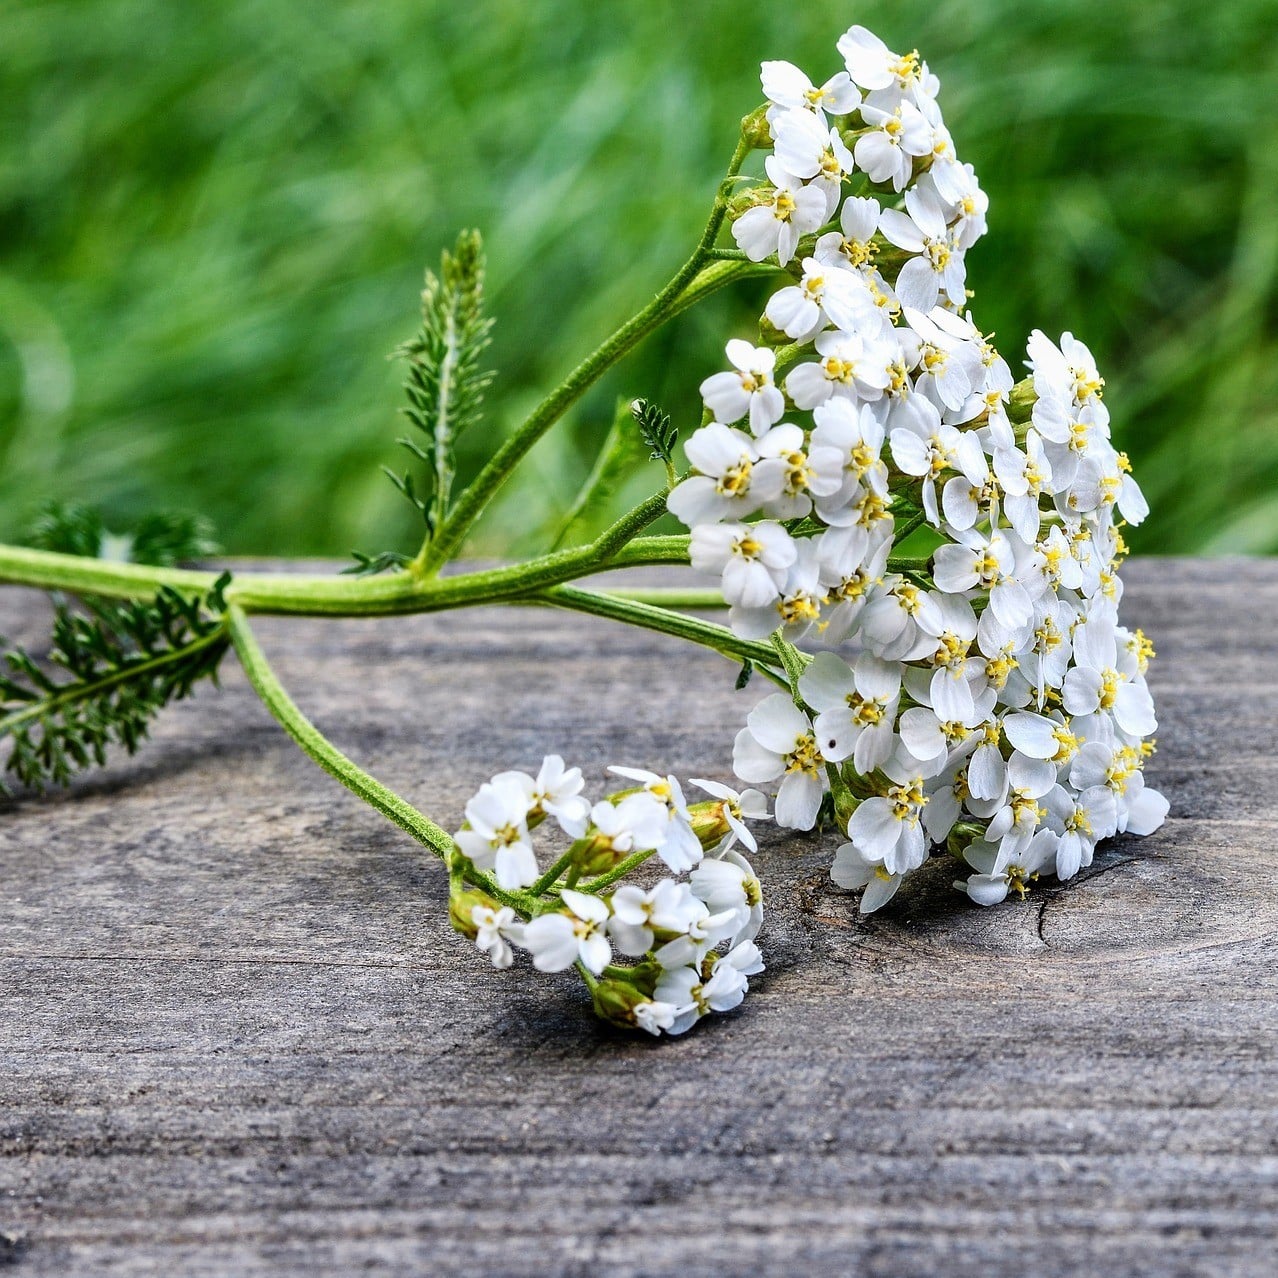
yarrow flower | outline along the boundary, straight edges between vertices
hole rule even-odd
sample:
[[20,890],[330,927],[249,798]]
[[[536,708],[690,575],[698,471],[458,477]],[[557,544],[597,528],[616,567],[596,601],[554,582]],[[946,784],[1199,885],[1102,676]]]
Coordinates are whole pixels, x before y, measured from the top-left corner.
[[[763,893],[758,877],[739,849],[758,848],[748,823],[769,817],[764,795],[703,779],[692,783],[711,798],[689,805],[677,777],[619,765],[608,770],[635,786],[592,804],[584,795],[583,775],[556,755],[546,757],[536,777],[520,772],[498,773],[466,804],[466,824],[455,834],[450,912],[454,927],[470,938],[498,970],[513,966],[517,950],[527,952],[536,971],[555,973],[576,968],[587,982],[597,1011],[608,1020],[655,1035],[683,1033],[705,1015],[737,1007],[764,964],[755,940],[763,923]],[[571,842],[559,852],[538,856],[535,831],[549,819]],[[641,883],[630,878],[656,859],[674,874]]]
[[[1124,528],[1148,514],[1127,458],[1113,446],[1104,379],[1089,348],[1072,336],[1030,335],[1021,382],[970,312],[966,254],[985,235],[988,201],[971,166],[960,159],[938,104],[939,82],[915,50],[901,55],[857,25],[837,42],[845,65],[821,80],[784,61],[762,64],[765,105],[743,121],[743,139],[766,150],[761,183],[723,194],[741,254],[778,271],[755,341],[727,341],[725,368],[703,379],[704,423],[683,442],[690,470],[668,493],[666,507],[687,526],[690,566],[717,581],[747,678],[759,671],[781,687],[756,703],[733,742],[733,768],[744,783],[773,789],[778,826],[839,833],[830,872],[836,886],[859,894],[863,914],[884,908],[933,854],[965,867],[954,886],[981,907],[1024,896],[1044,877],[1066,882],[1088,867],[1105,838],[1152,833],[1165,819],[1168,804],[1143,778],[1158,721],[1146,678],[1153,645],[1119,621]],[[500,969],[526,954],[539,972],[579,972],[601,1017],[653,1035],[678,1035],[706,1016],[738,1007],[762,963],[763,887],[747,857],[758,850],[751,824],[769,817],[767,796],[707,779],[691,782],[706,798],[691,803],[676,776],[629,766],[609,769],[627,788],[591,803],[580,771],[552,754],[536,773],[499,772],[467,803],[452,862],[451,920]],[[670,439],[647,418],[644,438],[674,471]],[[544,832],[558,831],[559,847],[537,851]]]
[[[754,708],[734,744],[734,768],[745,782],[776,787],[779,825],[810,830],[826,809],[846,833],[831,870],[836,884],[860,892],[863,912],[882,908],[932,853],[947,851],[970,869],[958,886],[982,906],[1025,892],[1044,875],[1067,881],[1090,863],[1098,843],[1117,833],[1152,833],[1168,805],[1142,778],[1158,723],[1145,677],[1152,646],[1119,622],[1123,528],[1149,513],[1126,456],[1113,447],[1104,379],[1089,348],[1067,332],[1056,343],[1036,329],[1027,346],[1028,377],[1021,382],[968,312],[966,253],[985,235],[988,201],[971,166],[960,160],[938,104],[939,82],[916,51],[900,54],[857,25],[837,41],[844,65],[823,80],[787,63],[764,63],[768,182],[739,198],[734,233],[751,261],[774,259],[780,278],[764,309],[763,344],[729,343],[730,371],[711,375],[701,386],[710,420],[685,443],[692,472],[669,494],[668,508],[689,527],[692,566],[719,579],[732,628],[745,640],[772,639],[790,693],[771,693]],[[706,1007],[731,996],[733,976],[702,973],[698,989]],[[728,899],[731,878],[723,861],[707,877],[722,880],[709,905]]]

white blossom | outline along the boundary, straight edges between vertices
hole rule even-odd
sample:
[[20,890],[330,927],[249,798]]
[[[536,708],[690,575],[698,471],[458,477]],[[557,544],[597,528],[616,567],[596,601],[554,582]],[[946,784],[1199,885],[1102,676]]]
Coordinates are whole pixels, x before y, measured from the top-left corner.
[[787,265],[794,256],[801,237],[820,228],[827,216],[828,194],[822,187],[804,184],[799,178],[786,172],[774,156],[769,156],[765,167],[771,187],[760,193],[758,201],[732,223],[732,232],[737,245],[751,261],[760,262],[775,254],[781,266]]
[[906,211],[884,210],[880,220],[880,230],[890,242],[914,255],[903,266],[895,284],[895,291],[902,305],[925,313],[932,310],[943,293],[953,305],[960,306],[966,301],[964,255],[951,236],[944,210],[933,193],[924,187],[914,187],[905,194]]
[[765,61],[761,68],[761,82],[765,97],[778,108],[809,110],[824,119],[824,114],[844,115],[856,110],[862,97],[847,72],[840,72],[827,80],[820,86],[816,86],[806,74],[793,64],[785,61]]
[[498,885],[505,890],[515,890],[529,885],[537,879],[539,872],[528,829],[529,797],[523,785],[516,781],[495,779],[483,785],[465,807],[466,825],[453,836],[461,850],[480,870],[494,870]]
[[748,415],[751,429],[755,435],[763,434],[784,413],[784,398],[774,383],[775,352],[765,347],[757,348],[740,339],[733,339],[726,344],[726,354],[735,371],[715,374],[705,380],[700,387],[702,398],[717,420],[731,425]]
[[591,972],[598,974],[608,965],[612,952],[605,930],[609,915],[608,905],[598,897],[570,889],[564,889],[561,894],[565,910],[539,915],[525,925],[523,943],[532,954],[535,967],[541,971],[550,972],[563,971],[580,961]]
[[757,841],[745,821],[770,819],[766,797],[759,790],[749,789],[739,792],[725,784],[709,780],[693,778],[690,783],[722,802],[724,818],[728,824],[731,832],[727,840],[716,855],[721,855],[728,850],[738,841],[752,852],[757,852]]
[[524,926],[511,908],[503,906],[495,909],[488,905],[478,904],[472,908],[471,920],[477,931],[476,945],[479,950],[488,954],[494,968],[501,969],[509,968],[513,962],[512,941],[523,945]]
[[814,735],[811,722],[787,695],[778,693],[764,699],[747,716],[747,725],[737,735],[734,747],[734,770],[742,780],[756,784],[781,780],[775,807],[775,817],[779,825],[796,829],[810,829],[814,825],[824,791],[822,772],[824,760]]

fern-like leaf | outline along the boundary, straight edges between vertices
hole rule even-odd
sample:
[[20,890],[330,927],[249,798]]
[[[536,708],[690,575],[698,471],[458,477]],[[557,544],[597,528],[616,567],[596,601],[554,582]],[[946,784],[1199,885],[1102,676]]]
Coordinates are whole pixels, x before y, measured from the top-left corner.
[[342,574],[360,577],[377,575],[384,572],[403,569],[411,563],[411,557],[398,552],[389,551],[370,556],[358,550],[351,553],[356,562],[342,570]]
[[212,527],[205,518],[181,512],[159,512],[144,516],[130,532],[116,533],[108,530],[100,511],[87,505],[52,501],[43,505],[22,540],[33,548],[92,558],[106,558],[162,567],[207,558],[218,553],[219,548],[212,537]]
[[485,263],[481,237],[476,230],[461,232],[453,251],[442,253],[440,274],[427,271],[422,298],[422,321],[417,333],[396,352],[409,364],[404,387],[409,401],[404,413],[426,442],[410,437],[399,441],[426,469],[427,495],[419,498],[409,476],[393,477],[398,487],[414,502],[432,530],[440,526],[447,513],[455,471],[455,443],[459,436],[481,418],[484,395],[493,375],[482,368],[481,359],[490,341],[492,321],[483,314]]
[[151,720],[165,705],[187,697],[198,682],[213,677],[229,645],[221,593],[229,579],[226,575],[205,599],[191,599],[164,587],[152,602],[107,603],[85,600],[85,612],[61,604],[56,610],[47,662],[41,665],[26,651],[0,643],[0,738],[11,742],[5,770],[21,784],[39,792],[51,786],[67,784],[77,772],[105,762],[109,746],[120,745],[131,755],[148,733]]
[[669,466],[673,461],[673,452],[678,436],[678,429],[672,426],[670,416],[648,400],[636,399],[629,407],[644,443],[651,451],[650,455],[653,460],[661,460]]

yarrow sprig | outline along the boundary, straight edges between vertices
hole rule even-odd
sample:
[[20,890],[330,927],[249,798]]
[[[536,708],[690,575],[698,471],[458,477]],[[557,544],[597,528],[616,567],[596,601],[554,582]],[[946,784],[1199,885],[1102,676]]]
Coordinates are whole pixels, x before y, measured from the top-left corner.
[[[526,950],[538,971],[552,973],[576,968],[588,986],[598,1014],[614,1023],[655,1034],[682,1034],[704,1015],[736,1008],[748,990],[748,977],[764,970],[755,939],[763,919],[761,884],[737,847],[757,848],[746,821],[767,818],[767,803],[758,791],[737,792],[717,782],[692,781],[713,798],[688,806],[678,779],[624,766],[609,771],[641,785],[591,804],[583,796],[583,774],[554,754],[545,758],[537,776],[511,770],[492,777],[466,805],[464,826],[454,835],[459,855],[479,870],[493,870],[506,904],[467,884],[466,867],[455,862],[449,918],[500,970],[512,966],[515,949]],[[551,858],[536,856],[533,833],[549,821],[570,843]],[[643,885],[633,880],[654,856],[674,874]]]
[[1028,344],[1029,377],[1020,383],[968,311],[965,254],[985,232],[986,199],[970,166],[960,162],[936,101],[940,83],[915,52],[899,56],[860,26],[838,41],[847,67],[819,87],[790,63],[765,63],[768,183],[743,195],[732,234],[751,261],[774,256],[788,274],[765,306],[759,347],[737,338],[727,344],[730,368],[701,385],[709,421],[686,444],[695,472],[670,494],[669,508],[689,526],[692,565],[717,575],[736,634],[808,645],[792,695],[773,694],[755,708],[734,746],[736,773],[753,784],[780,781],[776,819],[788,828],[812,829],[828,789],[847,832],[831,871],[836,884],[863,890],[862,910],[880,909],[935,848],[947,850],[970,870],[957,886],[987,906],[1049,873],[1065,881],[1091,862],[1097,842],[1116,833],[1149,834],[1165,817],[1167,802],[1142,781],[1156,720],[1144,673],[1153,648],[1118,622],[1124,523],[1140,523],[1148,510],[1125,457],[1112,446],[1103,382],[1088,348],[1067,332],[1057,344],[1036,330]]
[[[215,571],[173,565],[211,553],[205,529],[169,516],[123,543],[81,506],[46,514],[31,547],[0,546],[0,579],[57,592],[59,610],[51,656],[72,678],[56,678],[35,655],[14,649],[0,678],[0,736],[12,741],[9,768],[24,785],[65,782],[114,743],[133,749],[152,713],[212,673],[230,645],[270,712],[316,764],[413,838],[447,868],[450,919],[496,969],[576,970],[600,1017],[654,1035],[680,1034],[708,1014],[734,1009],[761,971],[762,887],[746,855],[758,852],[750,823],[769,818],[769,798],[696,780],[706,796],[689,803],[678,779],[659,772],[616,766],[617,790],[592,801],[584,775],[549,754],[537,772],[499,771],[475,791],[451,833],[339,752],[300,711],[263,654],[253,615],[389,616],[488,604],[560,607],[660,632],[721,653],[738,669],[737,688],[759,675],[771,686],[748,715],[731,748],[737,776],[773,791],[776,824],[791,830],[831,829],[830,874],[835,886],[860,892],[860,911],[881,908],[934,855],[958,866],[955,886],[975,903],[991,907],[1045,879],[1070,880],[1108,836],[1151,834],[1168,803],[1144,782],[1157,722],[1146,678],[1152,645],[1119,622],[1124,529],[1149,513],[1125,456],[1113,445],[1103,380],[1090,351],[1070,334],[1031,333],[1020,381],[971,313],[967,254],[985,235],[988,200],[971,165],[962,162],[938,106],[939,81],[916,52],[898,54],[860,25],[839,39],[823,80],[786,62],[766,61],[760,70],[764,101],[743,122],[703,230],[687,261],[502,439],[463,487],[455,476],[454,439],[484,429],[483,250],[475,232],[428,277],[418,334],[399,352],[406,357],[414,466],[392,478],[424,518],[419,546],[357,555],[354,576]],[[552,549],[518,563],[444,574],[476,523],[534,445],[644,336],[735,279],[766,275],[776,281],[754,333],[732,333],[723,366],[700,381],[705,416],[684,426],[641,396],[621,404],[582,494],[565,510]],[[626,589],[571,584],[604,570],[684,564],[713,580],[713,588]],[[646,466],[656,490],[588,541],[574,540],[618,492],[624,470]],[[650,535],[651,526],[669,512],[688,533]]]

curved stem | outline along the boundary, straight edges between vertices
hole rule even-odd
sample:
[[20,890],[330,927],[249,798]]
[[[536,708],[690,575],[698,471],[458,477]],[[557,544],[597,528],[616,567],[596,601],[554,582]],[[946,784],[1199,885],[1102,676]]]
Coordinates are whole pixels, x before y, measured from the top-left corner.
[[114,598],[142,598],[152,596],[163,586],[169,586],[186,594],[206,595],[216,584],[218,573],[153,567],[38,550],[4,544],[0,546],[0,581],[21,586]]
[[265,656],[242,608],[230,604],[227,615],[231,640],[254,690],[295,743],[321,768],[444,861],[452,878],[459,876],[527,917],[529,904],[523,894],[509,894],[498,887],[492,877],[480,871],[461,856],[451,836],[412,805],[371,776],[330,743],[304,715],[282,685]]
[[227,613],[231,638],[249,681],[268,709],[297,745],[320,767],[446,862],[450,862],[455,852],[455,843],[447,832],[355,764],[327,740],[305,716],[286,691],[268,662],[243,610],[232,604]]
[[719,590],[671,587],[657,587],[659,588],[607,589],[599,591],[608,597],[672,609],[708,610],[728,608],[728,602]]
[[603,617],[682,638],[709,648],[735,660],[748,660],[758,665],[775,667],[779,664],[777,651],[766,643],[742,639],[726,627],[664,608],[611,595],[567,586],[556,586],[510,602],[543,603]]
[[[730,179],[736,175],[751,147],[744,137],[740,138],[708,220],[693,254],[649,303],[640,310],[570,373],[538,406],[514,434],[508,437],[461,495],[447,520],[431,540],[426,541],[412,567],[415,575],[428,578],[452,557],[477,519],[523,457],[542,436],[601,375],[680,308],[676,304],[695,282],[706,264],[725,217]],[[719,272],[724,283],[732,276]]]
[[580,891],[595,894],[626,876],[631,870],[651,859],[656,853],[650,849],[633,852],[611,869],[582,885]]

